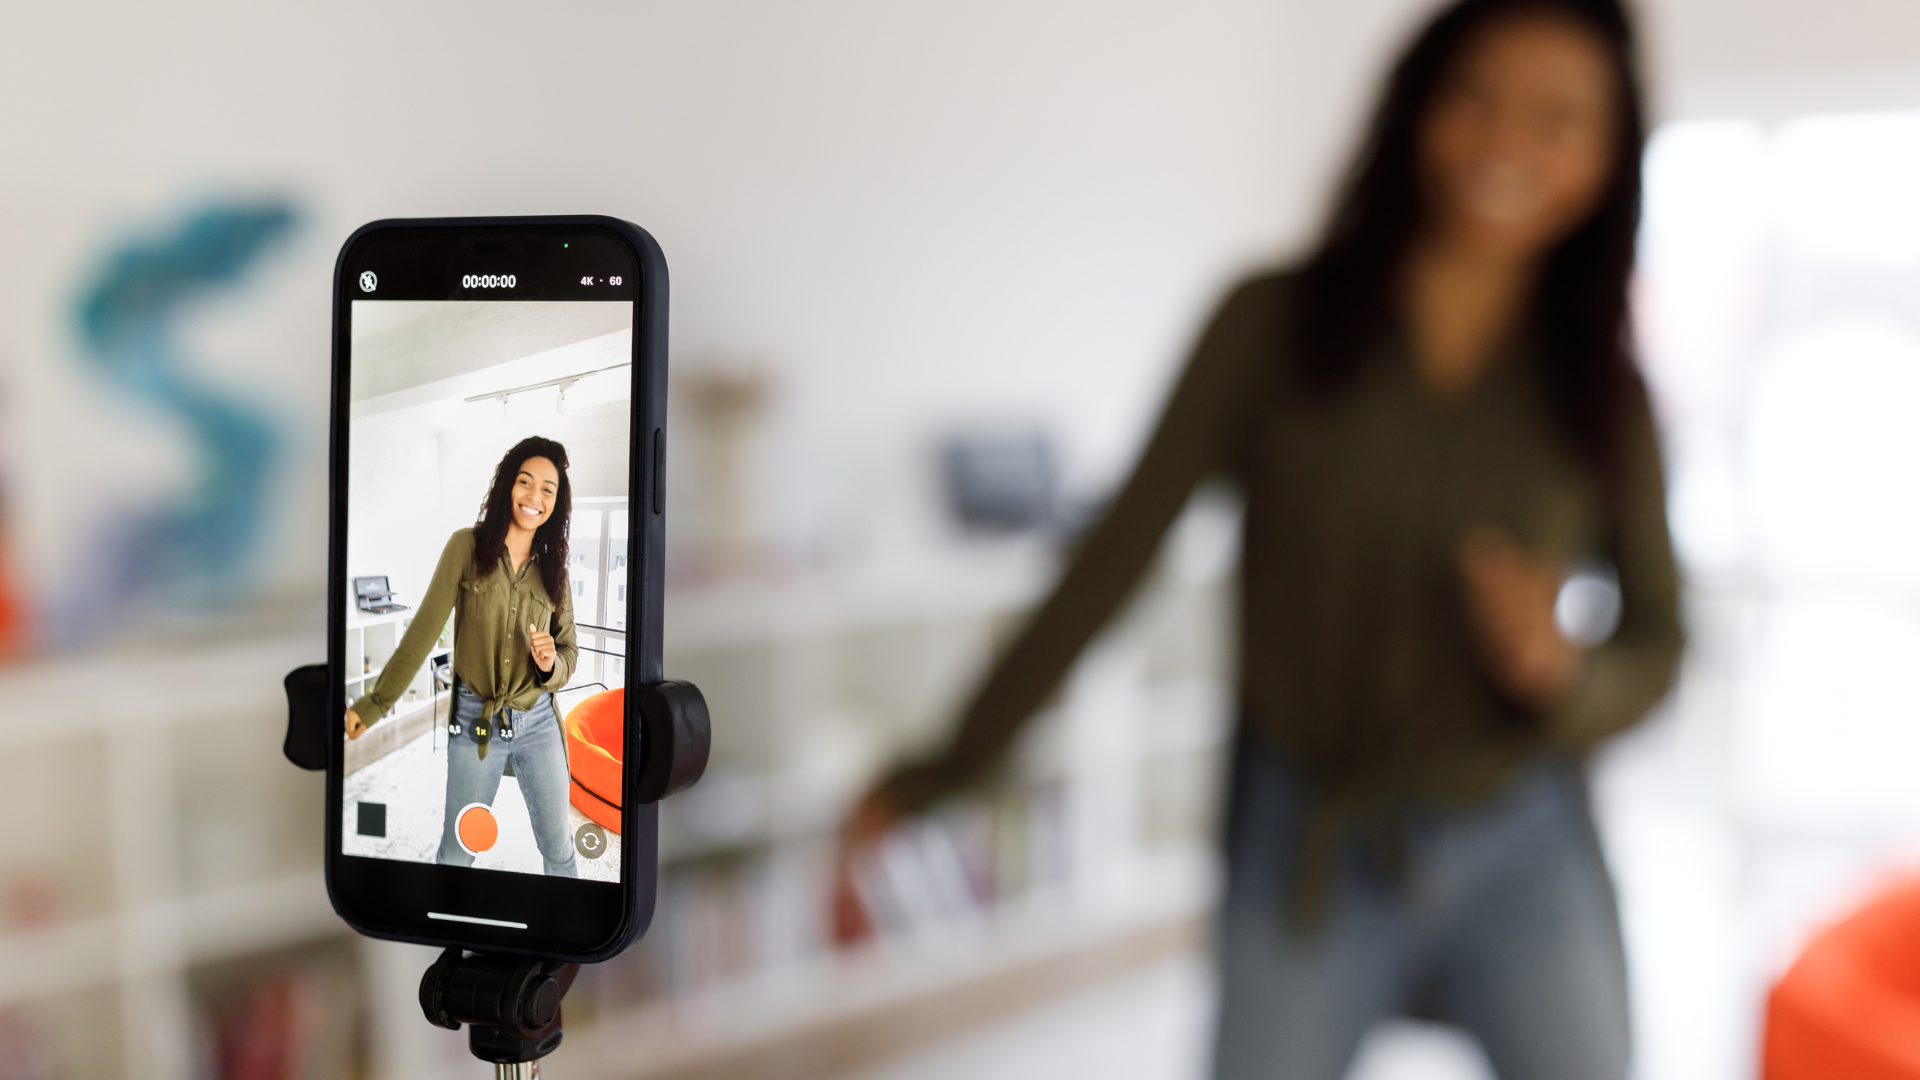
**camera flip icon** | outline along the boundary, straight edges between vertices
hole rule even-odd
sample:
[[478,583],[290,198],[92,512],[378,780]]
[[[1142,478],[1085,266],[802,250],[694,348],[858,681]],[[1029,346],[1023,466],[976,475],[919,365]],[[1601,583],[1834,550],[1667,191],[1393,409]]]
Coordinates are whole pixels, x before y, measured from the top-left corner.
[[607,850],[609,845],[606,830],[596,823],[589,822],[579,826],[574,835],[574,845],[578,854],[583,858],[590,860],[599,859]]

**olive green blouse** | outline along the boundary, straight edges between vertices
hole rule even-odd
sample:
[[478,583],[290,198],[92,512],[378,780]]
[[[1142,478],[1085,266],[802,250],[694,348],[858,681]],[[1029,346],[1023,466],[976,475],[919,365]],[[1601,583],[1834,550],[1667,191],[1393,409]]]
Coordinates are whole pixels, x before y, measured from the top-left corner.
[[[388,711],[413,679],[452,613],[455,620],[453,670],[456,678],[483,701],[482,723],[478,731],[480,757],[486,756],[494,716],[500,708],[531,709],[542,693],[564,688],[577,664],[576,633],[570,601],[556,608],[531,557],[516,573],[505,554],[489,572],[477,575],[472,570],[474,530],[464,527],[450,536],[414,619],[370,692],[350,706],[369,727]],[[554,638],[556,656],[552,672],[542,672],[533,661],[528,632],[529,624],[548,630]]]
[[[1490,796],[1524,759],[1557,749],[1578,754],[1638,720],[1666,694],[1681,647],[1677,575],[1669,543],[1657,442],[1644,394],[1632,402],[1624,482],[1609,499],[1563,437],[1524,345],[1506,350],[1460,399],[1442,403],[1421,386],[1404,335],[1387,326],[1355,382],[1333,395],[1307,393],[1291,378],[1293,275],[1273,272],[1241,284],[1213,314],[1131,478],[1079,548],[1058,584],[964,708],[957,731],[941,751],[892,775],[884,789],[899,810],[917,811],[976,775],[996,759],[1147,570],[1162,536],[1202,479],[1218,476],[1234,481],[1245,495],[1240,603],[1239,693],[1243,734],[1305,769],[1335,821],[1418,798],[1457,804]],[[1534,553],[1567,564],[1602,558],[1616,570],[1623,599],[1613,637],[1587,652],[1575,684],[1547,709],[1529,710],[1500,693],[1479,661],[1466,612],[1458,553],[1462,533],[1481,522],[1501,527]]]

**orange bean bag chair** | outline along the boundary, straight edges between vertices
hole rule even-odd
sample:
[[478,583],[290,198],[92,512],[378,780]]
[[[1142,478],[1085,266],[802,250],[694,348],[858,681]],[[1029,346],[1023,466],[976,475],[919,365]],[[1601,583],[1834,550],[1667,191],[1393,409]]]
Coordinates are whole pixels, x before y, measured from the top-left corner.
[[1765,1023],[1763,1076],[1770,1080],[1920,1080],[1920,881],[1919,877],[1896,886],[1814,938],[1770,993]]
[[570,777],[570,802],[589,818],[617,834],[621,826],[621,803],[623,795],[624,689],[610,689],[588,696],[568,713],[563,724],[567,743]]

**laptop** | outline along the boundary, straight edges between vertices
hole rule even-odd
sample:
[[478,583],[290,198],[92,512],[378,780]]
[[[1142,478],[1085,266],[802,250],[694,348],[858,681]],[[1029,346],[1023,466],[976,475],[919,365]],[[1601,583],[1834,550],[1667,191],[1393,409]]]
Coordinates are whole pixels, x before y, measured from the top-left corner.
[[358,609],[369,613],[382,614],[408,610],[410,606],[392,601],[394,594],[389,587],[387,575],[359,577],[353,579]]

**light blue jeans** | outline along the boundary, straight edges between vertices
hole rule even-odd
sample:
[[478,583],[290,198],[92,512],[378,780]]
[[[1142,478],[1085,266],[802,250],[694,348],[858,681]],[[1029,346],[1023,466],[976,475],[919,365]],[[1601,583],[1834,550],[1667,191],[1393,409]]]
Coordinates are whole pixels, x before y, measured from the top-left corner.
[[[471,866],[475,857],[462,848],[456,836],[457,814],[473,802],[492,805],[509,759],[528,812],[547,876],[578,877],[567,809],[570,781],[564,736],[554,709],[552,695],[544,692],[531,710],[502,709],[495,715],[495,730],[486,759],[480,758],[474,728],[482,714],[482,701],[462,684],[456,684],[453,717],[461,731],[449,737],[444,826],[436,861],[446,865]],[[504,728],[511,727],[512,737],[507,737]]]
[[1315,929],[1299,929],[1288,917],[1311,784],[1298,770],[1263,749],[1243,743],[1236,756],[1228,836],[1229,885],[1217,932],[1222,1002],[1214,1057],[1218,1080],[1341,1080],[1369,1026],[1392,1015],[1413,1015],[1461,1026],[1477,1038],[1501,1080],[1624,1080],[1630,1051],[1624,953],[1612,887],[1598,848],[1578,765],[1547,757],[1525,766],[1498,795],[1479,806],[1411,809],[1398,825],[1400,871],[1391,874],[1352,840],[1339,846],[1323,916]]

